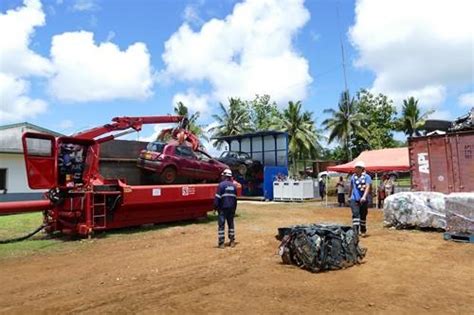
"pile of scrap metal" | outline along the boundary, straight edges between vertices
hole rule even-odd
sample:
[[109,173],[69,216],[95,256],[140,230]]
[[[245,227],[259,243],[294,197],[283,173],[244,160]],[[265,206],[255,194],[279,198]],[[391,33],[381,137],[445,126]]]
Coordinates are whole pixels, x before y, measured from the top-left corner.
[[281,243],[279,247],[279,253],[282,258],[283,263],[295,265],[312,272],[319,272],[346,268],[360,263],[366,254],[366,249],[359,246],[359,240],[351,226],[312,224],[279,228],[277,238]]
[[474,107],[473,107],[468,114],[467,114],[456,119],[452,124],[450,131],[457,131],[470,130],[474,129]]

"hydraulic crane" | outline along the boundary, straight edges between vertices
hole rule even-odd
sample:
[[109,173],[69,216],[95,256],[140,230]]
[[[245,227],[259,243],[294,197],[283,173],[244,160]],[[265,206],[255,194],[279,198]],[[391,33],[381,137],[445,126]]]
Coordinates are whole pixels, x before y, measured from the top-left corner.
[[130,185],[125,178],[106,178],[100,174],[99,163],[100,144],[131,132],[140,131],[145,124],[178,123],[177,127],[163,131],[172,135],[173,141],[186,142],[195,150],[200,147],[199,139],[187,129],[188,121],[184,116],[170,116],[114,117],[110,123],[68,136],[56,137],[46,134],[26,132],[22,138],[28,183],[31,189],[46,189],[45,200],[25,202],[0,202],[0,214],[7,214],[36,211],[44,211],[44,227],[48,233],[60,232],[66,234],[90,235],[97,231],[146,224],[192,219],[203,217],[211,210],[217,184],[173,185]]

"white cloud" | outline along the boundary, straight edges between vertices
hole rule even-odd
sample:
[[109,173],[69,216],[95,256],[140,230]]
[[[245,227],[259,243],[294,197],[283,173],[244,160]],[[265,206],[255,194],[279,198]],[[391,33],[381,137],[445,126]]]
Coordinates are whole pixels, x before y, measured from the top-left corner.
[[353,45],[360,52],[356,65],[373,70],[376,76],[372,89],[393,96],[396,101],[413,95],[419,97],[421,106],[439,106],[445,99],[447,90],[451,86],[471,84],[474,70],[474,29],[472,23],[472,12],[474,12],[474,2],[470,0],[447,1],[413,0],[358,0],[356,4],[356,21],[348,32]]
[[178,125],[174,123],[167,123],[165,124],[158,124],[154,125],[152,134],[147,136],[141,136],[140,134],[139,141],[149,142],[154,141],[155,141],[157,137],[161,132],[162,130],[176,127]]
[[72,8],[74,11],[95,11],[99,9],[99,7],[96,0],[76,0],[73,5]]
[[45,101],[38,99],[33,99],[28,96],[29,90],[29,82],[27,78],[34,76],[47,77],[52,71],[52,66],[48,59],[43,57],[29,49],[30,42],[36,27],[41,26],[45,24],[45,15],[42,9],[41,4],[38,0],[25,0],[23,5],[15,9],[0,13],[0,122],[20,120],[34,117],[38,114],[46,111],[47,105]]
[[275,101],[281,103],[293,99],[304,99],[307,94],[307,87],[312,81],[309,72],[308,61],[296,52],[292,42],[297,33],[306,23],[310,16],[303,4],[303,0],[265,0],[249,0],[235,5],[233,12],[224,19],[212,19],[204,24],[199,31],[194,32],[186,22],[170,38],[165,44],[165,51],[162,55],[166,68],[161,78],[188,81],[198,86],[202,81],[209,83],[212,88],[207,98],[224,102],[230,97],[254,98],[255,94],[270,94]]
[[9,10],[4,14],[0,14],[0,42],[1,46],[0,53],[0,72],[18,77],[31,76],[33,75],[46,76],[50,74],[52,70],[51,65],[47,58],[43,57],[29,49],[30,40],[34,33],[35,28],[45,24],[45,15],[42,9],[40,0],[25,0],[24,5],[14,10]]
[[151,95],[151,90],[153,83],[153,77],[149,53],[145,44],[138,42],[128,47],[125,51],[121,51],[117,45],[107,42],[96,44],[93,39],[93,33],[82,31],[65,33],[53,37],[51,51],[51,57],[55,67],[55,73],[50,82],[50,90],[53,96],[63,101],[82,102],[97,100],[128,99],[144,99]]
[[196,112],[200,112],[201,115],[204,115],[208,113],[209,107],[208,103],[209,99],[207,95],[197,95],[193,90],[189,90],[185,93],[179,93],[174,96],[172,102],[173,106],[176,106],[177,102],[181,102],[188,107],[188,108],[192,113]]
[[474,93],[472,92],[468,93],[466,93],[459,96],[458,101],[459,104],[463,107],[474,107]]
[[47,103],[39,99],[32,99],[27,96],[29,89],[29,85],[27,81],[0,72],[0,122],[26,120],[24,119],[34,117],[38,114],[45,112],[47,107]]
[[451,111],[447,110],[436,110],[427,118],[432,119],[442,120],[446,120],[450,121],[454,119],[453,114]]

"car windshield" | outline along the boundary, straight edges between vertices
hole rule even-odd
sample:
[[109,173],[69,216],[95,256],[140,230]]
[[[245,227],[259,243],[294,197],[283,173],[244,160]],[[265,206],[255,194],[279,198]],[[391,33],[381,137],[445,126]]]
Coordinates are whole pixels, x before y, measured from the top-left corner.
[[238,156],[240,160],[241,159],[250,159],[250,155],[246,153],[242,152],[240,152]]
[[238,153],[230,151],[226,151],[221,154],[221,158],[238,158]]
[[194,152],[198,159],[204,161],[208,162],[208,160],[209,162],[212,158],[203,152],[200,151],[196,151]]
[[146,150],[149,151],[150,151],[162,153],[165,146],[165,144],[160,142],[151,142],[147,145]]

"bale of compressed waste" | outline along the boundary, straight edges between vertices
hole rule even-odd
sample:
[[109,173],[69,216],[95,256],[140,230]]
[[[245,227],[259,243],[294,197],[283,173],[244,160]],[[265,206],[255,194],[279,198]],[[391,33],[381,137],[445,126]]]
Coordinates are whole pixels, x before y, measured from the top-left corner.
[[279,249],[279,253],[282,258],[283,263],[295,265],[312,272],[319,272],[346,268],[359,263],[365,257],[366,249],[360,248],[358,238],[351,226],[310,224],[312,225],[302,225],[279,228],[277,237],[281,242]]
[[399,229],[408,228],[423,228],[446,229],[446,218],[445,195],[441,193],[433,192],[400,192],[387,197],[384,201],[384,225],[387,227],[394,227]]
[[446,231],[454,233],[465,234],[474,234],[474,193],[452,193],[446,197],[446,208],[447,212],[446,219],[447,226],[446,227]]

